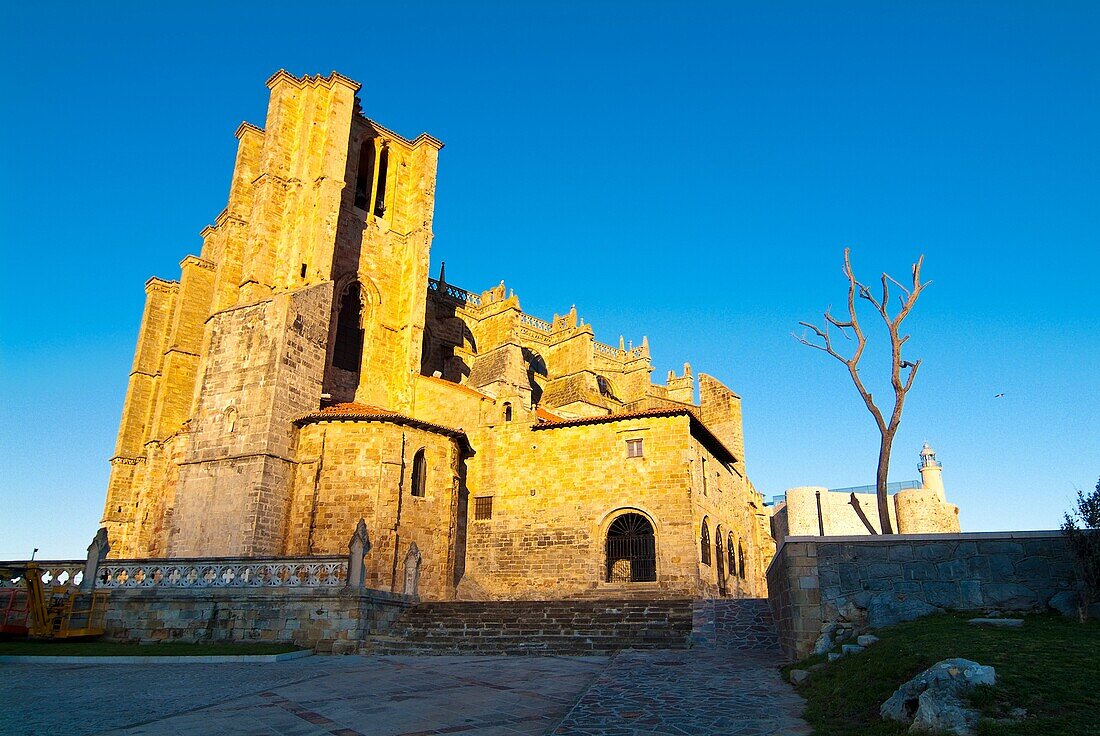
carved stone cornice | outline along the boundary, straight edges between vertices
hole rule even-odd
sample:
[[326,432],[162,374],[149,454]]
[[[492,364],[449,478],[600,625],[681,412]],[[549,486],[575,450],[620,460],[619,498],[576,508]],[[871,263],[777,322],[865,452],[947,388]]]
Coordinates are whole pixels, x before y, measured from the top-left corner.
[[145,284],[145,290],[147,294],[154,291],[171,294],[178,292],[179,281],[171,281],[159,278],[154,276],[147,280]]
[[344,86],[357,93],[361,88],[361,84],[334,71],[327,76],[317,75],[312,76],[306,75],[300,78],[294,76],[284,69],[280,69],[267,80],[266,85],[270,90],[281,83],[288,83],[300,89],[310,85],[318,85],[330,88],[337,85]]
[[265,130],[246,121],[242,121],[233,135],[239,140],[246,133],[255,133],[262,136],[265,134]]
[[181,269],[188,265],[192,265],[207,270],[212,271],[216,271],[216,264],[212,262],[193,255],[187,255],[179,264]]

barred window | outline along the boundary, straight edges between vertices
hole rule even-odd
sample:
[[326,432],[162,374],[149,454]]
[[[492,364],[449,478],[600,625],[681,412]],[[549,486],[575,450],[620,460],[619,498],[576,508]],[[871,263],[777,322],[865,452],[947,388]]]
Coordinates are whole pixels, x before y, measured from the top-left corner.
[[475,520],[487,520],[492,518],[492,514],[493,496],[475,497],[474,516]]
[[643,456],[643,439],[626,439],[627,455],[628,458],[639,457]]

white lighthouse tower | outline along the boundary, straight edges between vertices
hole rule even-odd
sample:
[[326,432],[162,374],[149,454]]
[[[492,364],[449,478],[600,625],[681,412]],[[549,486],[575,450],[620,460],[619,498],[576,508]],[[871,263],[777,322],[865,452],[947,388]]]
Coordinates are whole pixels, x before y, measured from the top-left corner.
[[927,491],[933,491],[941,501],[946,501],[942,477],[942,465],[937,461],[935,452],[926,441],[921,451],[918,466],[921,475],[923,488]]

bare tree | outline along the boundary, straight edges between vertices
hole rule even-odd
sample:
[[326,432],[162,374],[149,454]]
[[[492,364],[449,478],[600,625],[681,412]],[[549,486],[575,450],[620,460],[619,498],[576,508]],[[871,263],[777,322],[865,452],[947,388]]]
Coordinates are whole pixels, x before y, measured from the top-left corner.
[[[813,339],[805,331],[801,337],[794,335],[802,344],[824,351],[844,364],[868,410],[874,418],[880,434],[880,445],[876,478],[876,486],[880,524],[883,534],[893,534],[888,505],[887,480],[892,444],[901,419],[904,402],[922,361],[911,362],[902,358],[902,348],[911,337],[900,333],[902,323],[909,314],[921,293],[931,282],[921,283],[920,276],[923,254],[912,267],[912,286],[907,288],[883,272],[881,277],[882,293],[880,298],[876,298],[867,287],[856,279],[851,268],[849,247],[844,249],[844,273],[849,283],[847,303],[848,309],[847,319],[843,320],[833,317],[830,308],[825,311],[823,327],[819,327],[807,322],[798,323],[814,333]],[[887,422],[861,378],[858,365],[868,343],[856,313],[856,295],[871,303],[886,325],[891,340],[891,382],[894,393],[894,405]],[[830,326],[836,329],[847,340],[855,339],[855,349],[849,358],[834,350]],[[897,296],[901,306],[894,316],[889,315],[890,284],[895,284],[905,296]],[[903,382],[902,370],[909,371]]]

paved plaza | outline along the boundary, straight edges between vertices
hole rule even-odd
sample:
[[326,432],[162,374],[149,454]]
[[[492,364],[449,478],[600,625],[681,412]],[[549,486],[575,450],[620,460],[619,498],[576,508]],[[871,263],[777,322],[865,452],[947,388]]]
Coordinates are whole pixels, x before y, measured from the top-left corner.
[[301,736],[407,736],[433,734],[480,736],[620,734],[624,736],[720,734],[800,736],[811,732],[797,717],[802,702],[780,678],[773,659],[752,653],[698,647],[691,650],[624,652],[614,657],[543,657],[319,656],[277,663],[106,665],[0,665],[0,735],[87,734],[219,734]]

